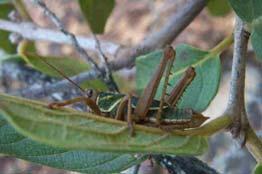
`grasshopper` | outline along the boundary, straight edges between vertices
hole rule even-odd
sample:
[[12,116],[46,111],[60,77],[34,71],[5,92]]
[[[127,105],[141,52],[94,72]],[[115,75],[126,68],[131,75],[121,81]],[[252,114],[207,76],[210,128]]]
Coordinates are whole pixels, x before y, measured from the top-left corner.
[[[124,95],[126,94],[107,92],[98,92],[92,89],[84,90],[61,72],[57,68],[46,62],[50,66],[60,74],[80,89],[84,94],[83,96],[61,102],[54,102],[49,104],[48,107],[53,109],[79,102],[83,102],[97,115],[113,118],[118,120],[127,121],[131,135],[134,135],[133,124],[142,124],[148,126],[159,127],[168,130],[177,129],[194,128],[199,126],[209,118],[198,113],[189,108],[185,109],[178,109],[176,106],[179,100],[196,75],[195,71],[193,67],[188,68],[176,86],[167,95],[167,87],[171,85],[168,83],[175,58],[175,51],[171,46],[167,46],[164,50],[163,56],[158,67],[140,97],[131,96],[130,94]],[[155,100],[154,97],[156,93],[162,77],[165,73],[164,84],[160,100]]]

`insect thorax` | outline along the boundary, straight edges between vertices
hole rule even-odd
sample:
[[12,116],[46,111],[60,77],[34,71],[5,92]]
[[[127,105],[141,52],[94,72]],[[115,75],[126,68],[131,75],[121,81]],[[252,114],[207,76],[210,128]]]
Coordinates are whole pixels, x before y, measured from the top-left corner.
[[[100,109],[103,113],[107,113],[108,116],[114,116],[121,101],[124,97],[125,96],[124,94],[105,92],[101,92],[98,96],[96,102]],[[192,110],[182,109],[177,109],[171,108],[166,105],[163,108],[162,118],[168,121],[188,121],[192,118]],[[158,100],[154,100],[151,105],[149,109],[148,116],[151,117],[155,117],[155,113],[156,114],[159,107],[160,102]],[[137,97],[132,97],[131,100],[133,110],[136,107],[138,99]]]

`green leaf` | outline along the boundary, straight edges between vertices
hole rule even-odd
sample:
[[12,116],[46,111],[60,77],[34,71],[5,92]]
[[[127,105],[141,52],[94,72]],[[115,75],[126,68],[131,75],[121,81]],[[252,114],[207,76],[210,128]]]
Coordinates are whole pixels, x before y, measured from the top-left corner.
[[252,25],[251,40],[252,46],[254,50],[254,51],[258,58],[260,58],[261,61],[262,59],[262,15],[260,18],[253,20]]
[[262,1],[260,0],[229,0],[230,3],[232,7],[235,11],[238,16],[243,20],[247,22],[251,27],[251,40],[252,46],[256,55],[262,60],[262,13]]
[[[11,33],[1,30],[0,31],[0,49],[2,49],[6,52],[9,53],[13,53],[17,50],[16,49],[15,45],[10,43],[9,38],[9,34]],[[7,19],[7,17],[10,11],[13,10],[13,6],[10,4],[4,4],[2,5],[1,3],[4,3],[5,1],[1,2],[0,1],[0,18],[5,19]]]
[[111,13],[113,9],[115,4],[115,0],[79,0],[79,4],[83,14],[84,14],[85,18],[88,22],[90,27],[94,33],[103,33],[107,19]]
[[[196,111],[201,112],[206,109],[209,104],[216,94],[218,89],[220,78],[221,68],[220,62],[219,55],[213,55],[212,53],[195,48],[185,44],[177,45],[176,52],[176,57],[172,71],[173,75],[170,76],[170,83],[173,88],[189,66],[195,67],[196,77],[184,93],[178,105],[178,108],[191,108]],[[149,81],[152,75],[159,63],[162,57],[162,51],[158,51],[142,56],[136,59],[136,66],[137,70],[136,79],[137,89],[141,92],[145,87]],[[163,79],[159,87],[155,98],[159,99],[162,91]],[[168,92],[172,90],[169,88]]]
[[258,58],[260,58],[261,61],[262,59],[262,35],[260,34],[255,30],[251,33],[251,41],[254,51]]
[[262,14],[262,1],[260,0],[229,0],[230,3],[232,7],[238,16],[243,20],[250,23],[255,19],[260,17]]
[[228,14],[231,10],[231,8],[228,2],[228,0],[212,0],[208,1],[208,6],[207,4],[208,10],[212,15],[217,16],[224,16]]
[[262,172],[262,164],[261,163],[257,163],[254,169],[253,174],[261,174]]
[[46,62],[47,62],[58,68],[61,71],[67,76],[72,76],[80,73],[89,69],[89,65],[82,61],[75,58],[63,57],[46,57],[38,55],[34,53],[31,53],[27,52],[22,55],[21,55],[24,60],[34,68],[38,70],[43,73],[48,75],[54,77],[62,78],[60,74],[52,68],[45,63]]
[[[54,77],[63,78],[56,70],[49,66],[48,66],[46,62],[54,66],[58,69],[68,77],[73,76],[85,71],[89,70],[89,65],[82,61],[74,58],[64,57],[47,57],[41,56],[35,53],[23,52],[21,56],[24,60],[34,68],[39,71],[50,76]],[[82,84],[85,87],[91,87],[95,89],[104,90],[108,89],[107,88],[106,86],[101,80],[97,79],[99,80],[93,80],[87,81]]]
[[89,113],[85,113],[69,109],[50,110],[46,106],[46,104],[2,94],[0,96],[0,113],[19,133],[36,141],[63,148],[77,150],[89,150],[125,153],[131,152],[136,153],[142,152],[145,153],[155,153],[197,155],[202,154],[207,148],[207,142],[205,137],[195,136],[179,136],[174,133],[166,132],[160,129],[139,125],[135,125],[134,127],[136,134],[134,137],[130,137],[127,123],[125,122],[99,116]]
[[29,161],[38,163],[52,167],[67,170],[80,172],[92,174],[101,173],[108,173],[119,172],[124,170],[130,167],[143,161],[145,157],[134,157],[134,155],[126,154],[121,154],[105,152],[96,152],[80,150],[68,150],[60,148],[57,148],[43,144],[37,142],[25,137],[20,134],[4,120],[4,119],[0,114],[0,153],[8,155],[13,156]]

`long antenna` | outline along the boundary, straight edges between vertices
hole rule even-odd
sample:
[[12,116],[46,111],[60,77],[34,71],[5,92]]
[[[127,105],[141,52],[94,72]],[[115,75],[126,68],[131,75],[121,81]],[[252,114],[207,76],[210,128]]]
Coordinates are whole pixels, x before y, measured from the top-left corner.
[[40,56],[38,56],[40,59],[41,60],[45,63],[50,67],[56,71],[57,73],[70,82],[71,82],[71,84],[78,88],[79,89],[80,89],[83,94],[85,94],[85,90],[81,87],[75,82],[68,77],[60,70],[58,68],[51,64],[43,58]]

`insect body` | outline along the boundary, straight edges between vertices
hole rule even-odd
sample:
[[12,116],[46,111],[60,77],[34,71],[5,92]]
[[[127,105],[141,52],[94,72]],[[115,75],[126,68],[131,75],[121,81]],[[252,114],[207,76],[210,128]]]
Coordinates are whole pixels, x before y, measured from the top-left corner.
[[[88,105],[95,114],[120,120],[127,121],[131,131],[133,135],[133,123],[164,128],[177,129],[191,128],[200,126],[208,117],[205,117],[201,114],[196,112],[189,108],[183,109],[177,109],[176,106],[178,102],[185,90],[193,80],[196,74],[193,67],[189,67],[186,71],[184,75],[175,87],[167,95],[167,88],[171,86],[168,82],[175,57],[175,52],[171,46],[167,46],[164,51],[163,56],[160,63],[148,84],[140,97],[134,97],[134,96],[116,93],[98,92],[91,90],[84,91],[81,87],[79,87],[85,94],[85,96],[80,97],[62,102],[56,102],[49,105],[50,108],[55,108],[82,101]],[[159,101],[154,99],[157,89],[161,79],[164,74],[165,75],[161,98]],[[68,77],[67,79],[71,81]],[[74,82],[73,84],[77,86]]]
[[[163,107],[162,116],[160,125],[176,129],[191,128],[198,127],[209,117],[205,117],[195,112],[191,109],[180,109],[171,107],[167,104],[166,103]],[[117,114],[117,110],[119,106],[119,105],[125,96],[124,94],[113,93],[107,92],[101,92],[97,95],[96,99],[96,103],[100,109],[100,110],[104,116],[114,118]],[[149,108],[147,120],[143,122],[145,123],[144,124],[151,126],[155,126],[157,121],[156,116],[158,109],[159,111],[160,101],[156,100],[153,100]],[[134,111],[136,107],[138,102],[138,98],[132,95],[131,100],[131,104],[132,112]],[[141,123],[143,123],[142,120]]]

